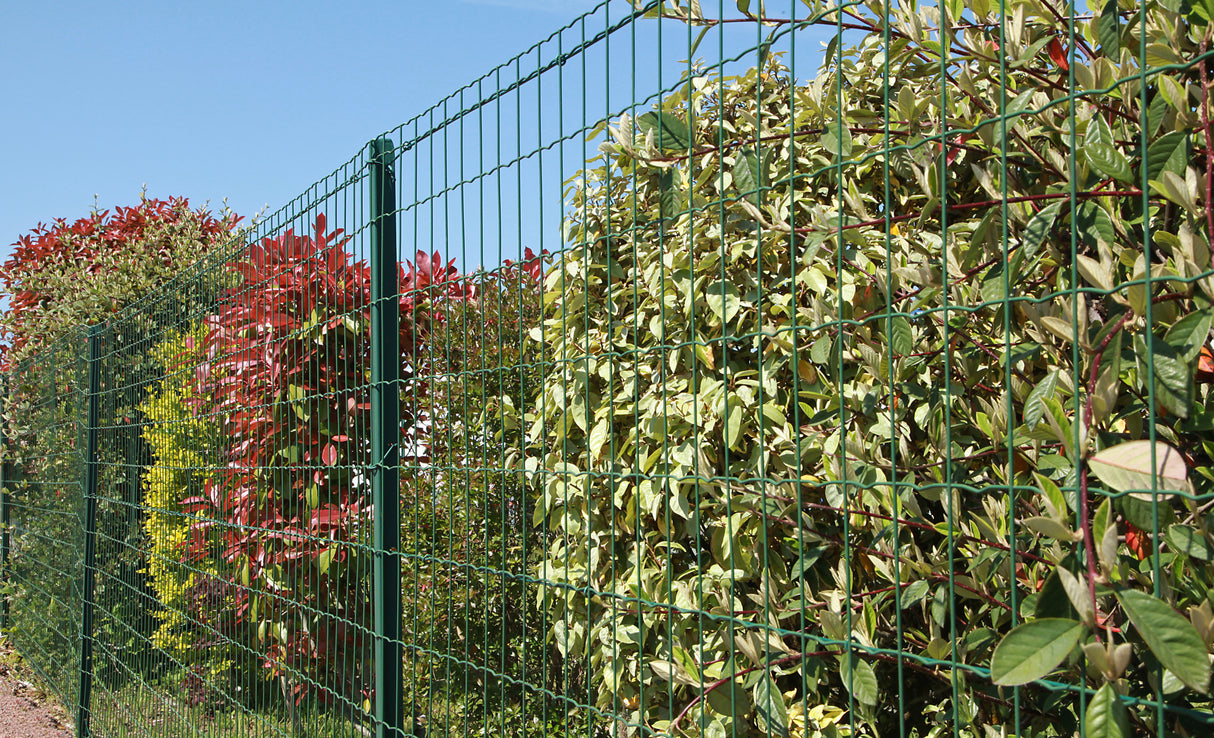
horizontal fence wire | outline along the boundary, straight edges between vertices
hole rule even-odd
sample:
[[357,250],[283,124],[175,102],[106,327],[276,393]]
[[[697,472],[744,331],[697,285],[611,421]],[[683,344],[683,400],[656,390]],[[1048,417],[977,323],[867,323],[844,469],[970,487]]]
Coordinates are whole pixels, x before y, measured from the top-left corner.
[[1209,655],[1214,636],[1214,419],[1207,405],[1214,380],[1209,10],[1199,4],[1070,6],[1045,2],[605,2],[380,138],[249,231],[95,328],[95,360],[83,335],[66,337],[5,374],[5,632],[92,735],[933,736],[1207,735],[1212,730]]

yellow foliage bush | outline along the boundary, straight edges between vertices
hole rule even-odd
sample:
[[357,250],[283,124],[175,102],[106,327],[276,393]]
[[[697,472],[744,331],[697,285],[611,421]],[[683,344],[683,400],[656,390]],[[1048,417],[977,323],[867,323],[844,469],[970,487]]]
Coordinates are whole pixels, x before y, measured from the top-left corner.
[[[208,678],[230,670],[234,654],[225,654],[218,658],[214,650],[202,647],[218,641],[220,648],[233,648],[227,639],[220,639],[219,614],[230,609],[231,602],[216,602],[216,598],[226,599],[217,588],[217,554],[197,562],[188,562],[183,552],[192,518],[182,501],[202,494],[208,472],[214,465],[214,454],[220,441],[217,419],[191,412],[187,404],[194,367],[200,362],[205,327],[198,325],[184,331],[172,333],[155,347],[152,360],[164,371],[164,379],[141,407],[148,421],[143,433],[156,462],[146,468],[145,490],[148,513],[144,526],[148,539],[147,571],[161,608],[155,614],[160,622],[151,640],[179,666]],[[205,662],[205,673],[198,673]]]

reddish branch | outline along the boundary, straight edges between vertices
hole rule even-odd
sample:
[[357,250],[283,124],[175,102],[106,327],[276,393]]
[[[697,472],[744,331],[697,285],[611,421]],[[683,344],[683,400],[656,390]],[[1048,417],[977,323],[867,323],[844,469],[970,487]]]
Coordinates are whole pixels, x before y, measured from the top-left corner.
[[[857,509],[851,509],[846,512],[864,517],[891,522],[895,522],[904,527],[933,532],[938,532],[935,527],[929,524],[902,518],[895,518],[885,514]],[[1012,551],[1011,547],[997,542],[963,534],[954,534],[954,540],[975,543],[979,545],[1004,551]],[[835,506],[818,503],[802,502],[803,507],[831,512],[844,513],[842,509]],[[1051,563],[1046,560],[1028,553],[1017,551],[1019,557],[1039,563]],[[769,498],[781,501],[792,501],[792,499],[769,494]]]
[[[1099,611],[1095,587],[1097,574],[1090,510],[1090,504],[1088,498],[1088,469],[1085,463],[1080,476],[1079,502],[1080,506],[1079,512],[1082,528],[1083,543],[1086,561],[1089,596],[1092,608],[1093,615]],[[1091,401],[1090,395],[1087,401],[1090,407]],[[1097,621],[1097,627],[1101,627]],[[1086,456],[1081,453],[1081,457]]]
[[[1088,468],[1085,462],[1080,475],[1079,510],[1088,576],[1088,589],[1094,614],[1100,610],[1097,605],[1096,586],[1097,572],[1094,551],[1094,541],[1088,496]],[[1127,308],[1101,341],[1092,351],[1092,360],[1088,377],[1086,398],[1084,406],[1084,426],[1090,435],[1094,417],[1094,399],[1100,366],[1106,351],[1113,341],[1135,315],[1133,308]],[[1170,292],[1151,299],[1153,304],[1180,299],[1188,296],[1179,292]],[[1080,458],[1086,460],[1086,449],[1077,449]],[[1097,621],[1097,627],[1109,628],[1108,623],[1102,624]]]
[[[1078,22],[1078,18],[1070,15],[1064,15],[1046,0],[1043,5],[1056,19],[1060,27],[1068,27],[1073,28],[1072,22]],[[1089,47],[1084,39],[1081,35],[1076,34],[1075,39],[1079,46],[1082,48],[1089,59],[1095,56],[1093,50]]]
[[669,733],[673,734],[677,732],[679,724],[695,705],[707,698],[709,694],[722,686],[731,682],[739,677],[761,669],[765,670],[774,665],[791,662],[800,659],[831,655],[832,651],[824,650],[820,651],[799,653],[778,659],[774,659],[762,666],[751,667],[731,674],[713,682],[702,690],[692,701],[687,704],[671,724]]
[[[1070,193],[1043,193],[1039,194],[1010,197],[1005,200],[991,200],[953,204],[946,207],[947,212],[951,212],[977,208],[992,207],[997,205],[1062,199],[1071,197]],[[882,225],[888,222],[892,223],[921,218],[927,211],[876,219],[846,225],[829,231],[833,233],[840,231]],[[1090,199],[1104,197],[1140,196],[1143,192],[1137,189],[1129,190],[1094,190],[1076,193],[1077,199]],[[823,230],[810,226],[793,229],[800,234]]]

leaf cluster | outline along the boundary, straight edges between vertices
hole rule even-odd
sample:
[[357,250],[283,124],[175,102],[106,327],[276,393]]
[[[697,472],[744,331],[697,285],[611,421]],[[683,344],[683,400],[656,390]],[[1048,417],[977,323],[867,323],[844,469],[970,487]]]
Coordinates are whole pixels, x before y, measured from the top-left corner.
[[[1200,366],[1211,330],[1210,207],[1203,183],[1213,166],[1203,127],[1205,25],[1190,24],[1182,8],[1157,3],[1129,22],[1115,4],[1076,26],[1076,47],[1059,50],[1055,16],[1041,4],[1011,2],[1003,19],[992,4],[976,0],[936,6],[874,3],[848,9],[848,22],[869,29],[853,46],[834,41],[815,80],[794,80],[776,56],[737,77],[690,74],[651,111],[611,122],[599,158],[568,181],[567,250],[545,277],[542,342],[552,363],[540,393],[518,415],[530,445],[522,464],[538,500],[532,522],[549,547],[535,571],[549,639],[589,671],[596,705],[638,729],[714,735],[798,732],[812,709],[842,709],[858,734],[925,734],[951,724],[963,736],[1020,719],[1045,736],[1068,734],[1081,722],[1151,726],[1156,717],[1130,698],[1152,699],[1154,675],[1165,669],[1168,723],[1192,732],[1194,716],[1208,708],[1211,520],[1209,389]],[[1182,457],[1183,479],[1153,461]],[[1131,549],[1132,530],[1154,535],[1145,549]],[[1168,655],[1181,644],[1200,653],[1179,660]],[[1147,58],[1134,57],[1138,34],[1146,34]],[[1130,442],[1153,437],[1146,460]],[[1081,691],[1097,695],[1084,714]],[[1012,700],[1010,684],[1031,684]]]
[[[528,522],[533,505],[520,475],[505,471],[516,464],[523,434],[512,412],[539,388],[544,366],[540,350],[525,334],[539,322],[542,272],[548,257],[526,248],[521,264],[508,260],[496,270],[468,276],[475,298],[444,303],[431,322],[424,357],[426,393],[419,403],[431,422],[424,438],[430,450],[426,465],[407,465],[403,473],[412,478],[418,494],[408,497],[402,522],[402,548],[408,552],[404,594],[406,641],[419,646],[406,664],[408,698],[430,706],[430,731],[455,733],[479,727],[477,714],[511,715],[528,704],[525,684],[543,684],[558,694],[566,688],[553,666],[557,653],[537,640],[537,632],[529,626],[527,573],[541,549],[528,535]],[[430,655],[434,645],[448,643],[462,656],[456,660]],[[548,709],[557,709],[557,700],[544,699]],[[441,707],[432,701],[440,697],[448,702]]]
[[238,240],[239,217],[227,210],[217,215],[204,208],[191,209],[186,198],[152,199],[143,196],[139,205],[94,212],[69,224],[62,218],[20,237],[0,271],[0,290],[9,296],[9,305],[0,320],[5,342],[4,365],[11,368],[57,340],[85,326],[101,322],[198,261],[208,251]]

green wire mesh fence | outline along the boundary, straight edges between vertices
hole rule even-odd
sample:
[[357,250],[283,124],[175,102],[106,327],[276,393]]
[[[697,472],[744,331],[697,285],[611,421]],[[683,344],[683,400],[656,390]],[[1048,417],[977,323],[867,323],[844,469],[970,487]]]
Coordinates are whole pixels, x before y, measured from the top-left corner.
[[81,630],[83,571],[84,460],[80,450],[87,411],[85,364],[79,341],[74,335],[43,350],[42,361],[25,363],[7,374],[6,437],[23,451],[16,459],[8,447],[4,469],[4,562],[5,608],[3,612],[5,633],[12,633],[24,654],[67,701],[68,696],[75,698],[79,685],[79,638]]
[[1199,1],[1078,7],[1035,1],[666,3],[605,3],[381,138],[225,249],[91,331],[56,343],[6,374],[5,630],[75,713],[80,735],[229,735],[936,736],[1205,735],[1211,731],[1210,651],[1214,636],[1214,413],[1206,407],[1214,372],[1209,40],[1212,9]]

